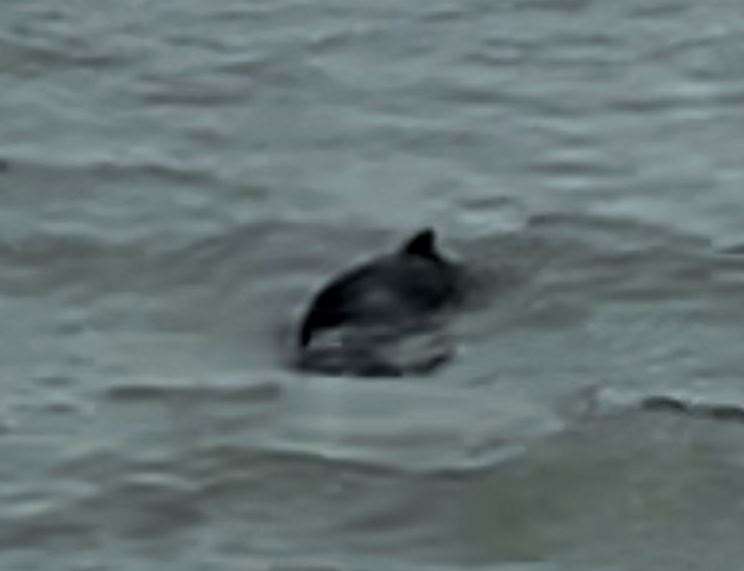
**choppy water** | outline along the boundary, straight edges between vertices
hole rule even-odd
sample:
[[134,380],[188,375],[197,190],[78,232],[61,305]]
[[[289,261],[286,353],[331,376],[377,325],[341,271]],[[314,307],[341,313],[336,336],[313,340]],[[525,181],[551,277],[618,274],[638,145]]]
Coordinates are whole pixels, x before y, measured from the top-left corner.
[[[503,2],[98,1],[5,0],[0,7],[0,282],[0,568],[11,570],[422,570],[473,567],[503,571],[729,569],[742,559],[744,426],[735,414],[713,416],[693,412],[744,406],[742,337],[744,297],[744,3],[733,1],[510,0]],[[290,335],[304,305],[324,280],[350,263],[392,247],[424,223],[438,227],[448,251],[493,280],[481,304],[453,318],[449,332],[459,342],[456,360],[430,377],[367,381],[300,375],[291,369]],[[642,399],[660,394],[690,403],[692,413],[641,410]]]

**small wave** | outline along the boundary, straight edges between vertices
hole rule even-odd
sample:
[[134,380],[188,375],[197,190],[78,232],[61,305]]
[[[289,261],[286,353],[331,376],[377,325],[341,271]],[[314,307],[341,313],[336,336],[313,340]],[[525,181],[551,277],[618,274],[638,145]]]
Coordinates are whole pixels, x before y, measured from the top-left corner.
[[413,475],[437,478],[454,479],[473,477],[492,470],[496,467],[524,453],[526,449],[523,445],[503,443],[481,454],[466,456],[459,461],[452,461],[408,462],[393,458],[354,456],[345,450],[326,448],[321,450],[316,447],[276,441],[268,441],[261,446],[244,448],[232,446],[216,445],[201,451],[204,457],[215,455],[222,457],[241,457],[245,459],[246,455],[271,464],[281,463],[300,464],[306,467],[315,466],[322,469],[341,470],[367,476]]
[[732,244],[734,245],[727,246],[720,249],[719,248],[719,252],[724,255],[739,256],[744,256],[744,244]]
[[670,396],[651,396],[643,399],[640,404],[644,410],[657,411],[663,411],[686,414],[693,416],[697,416],[710,418],[718,420],[728,420],[744,422],[744,405],[712,403],[700,403]]
[[622,250],[636,249],[645,244],[647,247],[656,246],[660,243],[672,246],[676,249],[690,249],[697,250],[710,248],[710,238],[695,233],[682,231],[672,226],[648,222],[624,216],[553,211],[534,214],[528,219],[528,228],[534,231],[573,235],[580,237],[584,236],[589,242],[605,246],[614,245]]
[[604,387],[591,387],[579,399],[584,404],[576,409],[583,416],[607,416],[634,409],[651,412],[668,413],[715,420],[744,422],[744,396],[707,394],[703,395],[694,392],[666,391],[662,388],[656,389],[651,388],[644,391],[627,390]]
[[12,526],[6,526],[0,518],[0,545],[10,547],[47,545],[49,541],[59,541],[79,542],[105,528],[131,539],[144,539],[156,534],[166,536],[183,528],[192,526],[205,520],[203,512],[197,504],[199,497],[195,491],[175,484],[176,480],[169,477],[153,478],[144,473],[131,476],[119,477],[98,486],[87,486],[91,489],[79,498],[63,498],[40,507],[35,506],[32,512],[14,517]]
[[206,19],[222,22],[234,23],[244,21],[254,24],[258,21],[266,19],[276,11],[281,9],[282,5],[272,2],[252,2],[250,3],[235,3],[224,6],[205,5],[206,10],[202,16]]
[[94,44],[90,41],[77,38],[73,41],[65,41],[65,38],[50,40],[46,38],[21,39],[4,37],[0,39],[0,50],[4,64],[4,69],[26,77],[30,71],[37,72],[64,67],[100,68],[127,65],[136,60],[140,49],[133,44],[129,46]]
[[674,91],[665,91],[640,95],[634,94],[630,95],[624,94],[609,103],[615,111],[657,115],[675,111],[704,110],[725,107],[740,107],[744,99],[744,88],[739,82],[727,87],[713,84],[703,87],[694,83],[675,86]]
[[631,17],[654,19],[666,19],[673,17],[690,10],[692,4],[677,2],[663,2],[645,6],[634,7],[630,13]]
[[250,92],[246,85],[229,87],[221,83],[207,84],[181,83],[162,87],[146,89],[141,95],[144,102],[151,105],[162,106],[216,106],[234,103],[245,103],[250,96]]
[[532,163],[531,169],[540,174],[551,176],[569,176],[567,177],[594,176],[604,178],[625,175],[629,173],[626,168],[601,160],[593,161],[586,158],[557,158],[539,161]]
[[472,13],[467,10],[464,6],[453,3],[449,4],[427,6],[423,6],[424,10],[420,17],[423,22],[428,23],[446,23],[460,21],[472,17]]
[[282,394],[282,385],[275,382],[267,381],[238,386],[220,386],[208,385],[175,386],[156,382],[133,383],[109,388],[104,391],[104,396],[109,400],[119,402],[128,402],[151,401],[178,399],[185,399],[238,402],[259,402],[274,401],[280,398]]
[[79,166],[79,168],[110,177],[128,177],[132,175],[141,174],[169,180],[180,183],[214,183],[214,174],[207,166],[195,167],[192,163],[188,164],[159,161],[127,162],[99,161]]
[[16,171],[35,176],[51,177],[89,175],[99,176],[108,179],[126,179],[135,180],[139,176],[150,177],[180,183],[214,184],[218,182],[214,171],[209,164],[197,164],[192,159],[188,162],[177,162],[164,159],[143,158],[139,160],[125,160],[111,156],[97,156],[93,153],[87,156],[65,160],[50,161],[48,157],[32,156],[24,156],[0,158],[0,172]]
[[575,13],[583,11],[589,8],[593,2],[590,0],[523,0],[515,3],[515,7],[520,10],[531,10]]
[[[27,238],[6,242],[0,241],[0,267],[4,268],[0,275],[0,290],[9,295],[20,297],[36,296],[52,291],[58,291],[74,285],[84,285],[91,296],[103,295],[108,291],[113,291],[114,275],[127,275],[125,268],[129,259],[142,254],[142,245],[139,240],[127,242],[115,241],[92,230],[86,233],[48,232],[39,231]],[[124,282],[120,280],[118,286],[123,286]]]

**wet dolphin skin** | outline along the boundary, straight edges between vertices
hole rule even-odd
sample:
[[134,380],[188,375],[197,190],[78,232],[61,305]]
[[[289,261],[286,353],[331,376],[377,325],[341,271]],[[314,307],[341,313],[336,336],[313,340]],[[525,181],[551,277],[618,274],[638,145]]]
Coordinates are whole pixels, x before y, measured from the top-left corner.
[[300,327],[298,341],[301,348],[307,347],[317,332],[345,326],[395,326],[413,322],[426,317],[444,306],[456,296],[458,276],[457,266],[442,257],[436,249],[434,230],[427,228],[414,235],[396,252],[376,258],[367,263],[343,273],[320,291],[316,296]]

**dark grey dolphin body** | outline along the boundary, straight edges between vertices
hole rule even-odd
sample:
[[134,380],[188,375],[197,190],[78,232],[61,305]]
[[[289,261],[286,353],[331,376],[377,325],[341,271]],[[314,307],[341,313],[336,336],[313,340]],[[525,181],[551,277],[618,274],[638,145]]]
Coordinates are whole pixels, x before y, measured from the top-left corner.
[[436,249],[434,230],[426,228],[415,235],[396,252],[375,259],[370,262],[344,273],[319,292],[315,298],[300,327],[298,343],[301,349],[310,345],[314,335],[320,332],[348,326],[356,327],[379,326],[394,328],[401,327],[423,320],[455,299],[458,295],[460,270],[458,266],[442,257]]

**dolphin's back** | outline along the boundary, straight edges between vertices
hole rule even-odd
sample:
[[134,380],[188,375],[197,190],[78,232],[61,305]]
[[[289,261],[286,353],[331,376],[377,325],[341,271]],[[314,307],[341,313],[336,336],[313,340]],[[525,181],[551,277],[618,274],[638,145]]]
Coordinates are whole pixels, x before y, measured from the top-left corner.
[[307,346],[315,330],[331,328],[347,323],[363,325],[384,324],[394,324],[406,321],[441,307],[452,297],[455,289],[455,272],[448,264],[414,256],[396,254],[387,256],[342,275],[332,282],[317,295],[303,323],[300,333],[300,345]]
[[394,253],[376,258],[369,262],[344,273],[332,281],[315,296],[299,330],[299,345],[303,349],[309,345],[315,332],[336,328],[378,326],[393,333],[421,323],[432,313],[457,297],[460,289],[460,267],[446,260],[437,250],[435,232],[430,228],[425,228],[413,235]]

